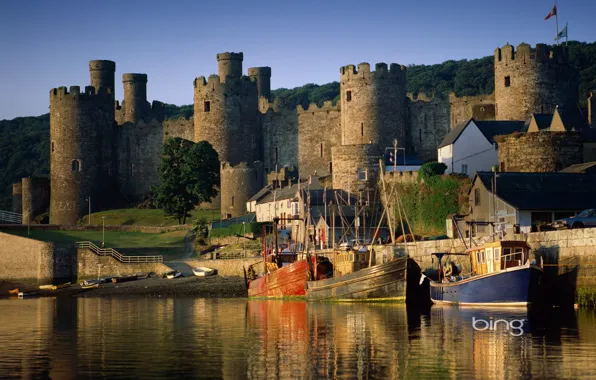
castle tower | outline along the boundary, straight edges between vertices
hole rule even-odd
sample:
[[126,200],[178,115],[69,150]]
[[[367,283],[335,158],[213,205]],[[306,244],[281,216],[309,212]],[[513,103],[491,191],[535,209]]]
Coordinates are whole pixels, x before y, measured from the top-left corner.
[[256,141],[257,134],[258,106],[258,99],[257,84],[245,76],[241,76],[242,53],[223,53],[217,55],[219,67],[220,76],[212,75],[206,81],[204,77],[196,78],[194,82],[194,142],[208,141],[218,153],[221,162],[228,161],[233,165],[243,162],[251,162],[259,157]]
[[46,212],[48,208],[50,195],[50,183],[47,178],[35,177],[29,177],[25,178],[22,178],[22,224],[31,224],[37,216]]
[[331,148],[333,169],[332,173],[333,189],[342,189],[356,195],[360,191],[373,189],[377,186],[379,171],[379,160],[382,156],[382,152],[377,144],[360,144],[356,145],[346,145],[336,146]]
[[535,113],[552,113],[557,106],[563,109],[574,109],[577,104],[577,73],[570,65],[568,59],[568,49],[564,46],[556,46],[551,49],[543,44],[537,44],[534,50],[528,44],[522,43],[515,49],[509,44],[495,50],[494,62],[496,115],[496,120],[527,120]]
[[124,99],[122,106],[124,117],[124,122],[131,122],[136,124],[140,120],[147,117],[151,107],[147,101],[147,74],[127,73],[129,74],[123,74],[122,79],[124,90]]
[[220,78],[222,82],[225,82],[228,75],[234,78],[238,78],[242,76],[242,70],[243,52],[237,53],[226,52],[217,54],[218,68],[218,73]]
[[220,188],[221,196],[221,215],[222,219],[226,219],[241,216],[246,214],[246,202],[264,186],[262,163],[257,161],[250,165],[244,162],[234,166],[231,165],[227,162],[222,162],[220,172],[220,176],[221,184]]
[[107,86],[99,85],[97,93],[95,87],[87,86],[82,94],[78,86],[54,88],[50,92],[50,170],[52,190],[50,196],[50,224],[75,224],[88,210],[87,198],[91,196],[92,207],[97,210],[105,193],[102,185],[108,178],[103,178],[102,153],[102,142],[104,133],[112,129],[114,122],[114,110],[113,95]]
[[271,67],[254,67],[248,69],[248,75],[251,79],[257,83],[257,89],[259,98],[263,97],[270,101],[271,89]]
[[340,68],[340,84],[342,145],[367,144],[371,142],[380,146],[391,146],[394,138],[398,139],[400,146],[406,146],[406,129],[405,125],[406,105],[406,67],[396,64],[391,64],[388,71],[387,63],[376,63],[375,71],[371,72],[369,63],[360,63],[357,68],[353,65],[344,66]]
[[112,99],[115,99],[115,62],[108,60],[93,60],[89,62],[90,80],[91,86],[95,87],[97,93],[101,87],[107,88],[112,95]]

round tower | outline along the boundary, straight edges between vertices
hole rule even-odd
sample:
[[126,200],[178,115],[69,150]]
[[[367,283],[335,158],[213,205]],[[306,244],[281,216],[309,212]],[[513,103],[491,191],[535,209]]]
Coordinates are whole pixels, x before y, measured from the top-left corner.
[[112,95],[112,98],[115,99],[115,71],[116,67],[115,62],[108,60],[91,60],[89,63],[90,77],[91,81],[90,82],[92,87],[95,87],[96,93],[100,91],[98,90],[103,87],[109,90]]
[[333,169],[332,173],[333,189],[341,189],[353,193],[367,189],[374,189],[377,185],[379,169],[379,160],[382,156],[382,152],[377,144],[359,144],[357,145],[346,145],[336,146],[331,148],[332,156],[332,165]]
[[52,188],[50,194],[50,224],[74,224],[89,211],[87,198],[91,197],[91,205],[96,210],[105,196],[102,192],[103,181],[108,180],[102,176],[102,138],[104,131],[112,129],[114,122],[114,108],[113,97],[104,86],[100,86],[97,94],[95,87],[87,86],[82,94],[78,86],[72,86],[68,91],[66,87],[55,88],[50,91],[50,172]]
[[218,153],[221,161],[227,161],[234,165],[243,161],[250,162],[258,159],[258,151],[256,142],[257,134],[258,102],[256,84],[247,77],[235,78],[228,77],[227,82],[222,82],[219,76],[211,75],[207,82],[203,76],[194,80],[194,142],[208,141]]
[[12,212],[21,214],[22,212],[22,182],[12,183]]
[[269,100],[271,93],[271,67],[254,67],[248,69],[248,75],[251,79],[257,83],[257,89],[259,98],[263,97]]
[[124,122],[129,122],[136,123],[147,116],[151,107],[147,101],[147,84],[148,80],[146,74],[130,73],[123,74],[122,79],[124,90],[124,99],[122,106],[124,117]]
[[264,183],[263,176],[263,169],[261,163],[257,161],[250,165],[244,162],[234,166],[226,162],[222,162],[220,172],[220,176],[221,184],[220,188],[221,198],[221,215],[222,219],[226,219],[241,216],[247,214],[246,204],[248,200],[262,188]]
[[226,52],[217,54],[218,68],[218,72],[219,76],[224,83],[228,75],[234,78],[238,78],[242,76],[242,70],[243,52],[237,53]]
[[535,113],[552,113],[557,106],[563,109],[575,109],[578,95],[576,72],[569,63],[567,46],[556,46],[552,49],[544,44],[537,44],[534,50],[528,44],[522,43],[515,49],[509,44],[495,50],[494,64],[495,86],[496,120],[527,120]]
[[406,67],[396,64],[391,64],[388,71],[387,63],[376,63],[375,71],[371,72],[369,63],[360,63],[357,68],[353,65],[341,67],[340,71],[341,127],[341,137],[342,145],[363,144],[373,143],[382,146],[391,145],[394,138],[398,139],[400,146],[405,146],[406,142],[405,112],[406,108]]

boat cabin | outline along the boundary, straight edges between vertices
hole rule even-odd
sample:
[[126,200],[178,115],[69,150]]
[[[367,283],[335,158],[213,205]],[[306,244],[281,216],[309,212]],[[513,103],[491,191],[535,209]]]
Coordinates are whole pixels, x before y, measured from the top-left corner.
[[525,241],[496,241],[483,244],[485,245],[470,248],[466,251],[470,256],[472,273],[476,275],[492,273],[509,268],[524,265],[530,257],[531,249]]

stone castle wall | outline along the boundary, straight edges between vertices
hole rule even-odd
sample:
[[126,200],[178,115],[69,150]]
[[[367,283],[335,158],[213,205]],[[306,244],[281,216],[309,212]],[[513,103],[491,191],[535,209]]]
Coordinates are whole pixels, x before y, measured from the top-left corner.
[[298,144],[299,136],[298,115],[296,109],[290,109],[279,104],[279,102],[271,103],[264,103],[261,98],[260,116],[262,135],[263,165],[266,170],[275,170],[276,164],[278,168],[287,167],[298,167]]
[[220,175],[221,185],[221,213],[222,219],[241,216],[246,213],[246,203],[250,197],[256,193],[264,186],[263,170],[261,162],[256,162],[250,165],[246,163],[242,163],[233,166],[226,162],[221,163]]
[[437,156],[437,148],[440,144],[445,136],[449,131],[449,123],[450,107],[449,102],[436,98],[430,98],[423,94],[419,94],[416,98],[410,95],[407,103],[408,109],[408,137],[409,145],[413,154],[423,161],[432,160],[436,160]]
[[163,125],[163,134],[164,144],[168,139],[177,137],[185,139],[190,141],[194,141],[194,118],[192,117],[188,119],[183,118],[171,119],[164,120]]
[[298,106],[298,166],[300,170],[300,174],[302,178],[312,175],[322,176],[331,174],[332,166],[331,147],[341,144],[340,113],[339,107],[332,105],[331,101],[327,101],[322,107],[312,104],[305,110],[302,106]]
[[552,50],[544,44],[537,44],[534,50],[528,44],[522,43],[515,49],[509,44],[495,50],[494,66],[495,78],[496,120],[527,120],[535,113],[552,113],[557,105],[563,109],[572,109],[576,107],[577,101],[577,73],[568,63],[568,49],[564,46],[555,46]]
[[515,134],[503,137],[498,143],[498,156],[502,171],[511,172],[553,172],[561,170],[569,166],[583,162],[583,145],[579,134],[568,132],[537,132],[529,133]]
[[464,122],[471,118],[478,120],[495,120],[496,113],[495,98],[494,93],[482,95],[457,97],[454,93],[449,93],[450,114],[450,122],[451,128],[455,128],[459,123]]

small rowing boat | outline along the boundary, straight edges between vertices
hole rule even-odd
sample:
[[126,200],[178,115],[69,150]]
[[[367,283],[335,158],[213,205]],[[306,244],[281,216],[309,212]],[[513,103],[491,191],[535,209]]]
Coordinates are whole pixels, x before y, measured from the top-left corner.
[[14,288],[16,289],[12,289],[8,290],[8,293],[12,295],[19,295],[17,294],[21,291],[20,290],[19,288]]
[[204,277],[214,275],[216,272],[216,270],[211,268],[203,267],[196,267],[198,268],[193,268],[193,274],[198,277]]
[[182,273],[179,271],[175,270],[167,273],[166,276],[168,279],[172,279],[177,278],[182,276]]

